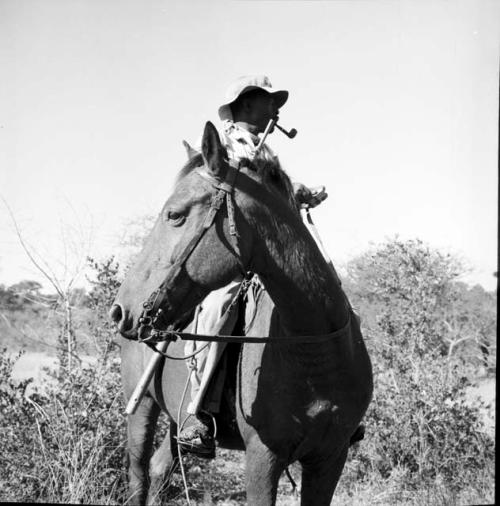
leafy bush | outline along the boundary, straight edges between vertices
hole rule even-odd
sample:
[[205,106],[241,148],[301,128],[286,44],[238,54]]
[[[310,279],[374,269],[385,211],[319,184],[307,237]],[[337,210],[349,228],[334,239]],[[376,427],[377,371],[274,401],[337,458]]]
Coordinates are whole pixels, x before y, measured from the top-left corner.
[[87,297],[88,308],[93,312],[93,316],[87,320],[90,333],[93,337],[100,360],[105,363],[109,357],[116,356],[119,346],[115,327],[108,316],[108,312],[111,307],[120,284],[119,275],[119,265],[115,261],[113,256],[100,262],[88,257],[88,263],[95,275],[94,278],[87,278],[92,287]]
[[449,377],[446,366],[441,358],[429,358],[421,365],[418,376],[392,374],[392,370],[388,372],[379,371],[375,397],[366,417],[369,435],[357,451],[358,473],[364,475],[374,471],[383,478],[387,478],[395,471],[405,470],[404,485],[415,487],[430,483],[437,479],[445,483],[452,489],[462,489],[479,471],[484,472],[492,464],[494,456],[494,442],[485,430],[478,406],[471,405],[466,401],[465,386],[470,382],[455,370]]
[[21,491],[26,499],[38,493],[38,487],[32,482],[31,474],[41,459],[36,450],[37,446],[36,419],[36,410],[32,402],[25,397],[26,390],[32,380],[25,380],[21,382],[17,382],[12,379],[12,371],[16,361],[22,356],[21,352],[16,357],[10,358],[5,347],[0,356],[0,446],[2,450],[0,457],[0,485],[6,496],[1,499],[18,500],[17,494]]
[[456,309],[457,298],[449,295],[455,292],[462,267],[451,255],[443,255],[418,241],[400,241],[396,239],[354,260],[349,267],[351,275],[347,285],[362,315],[369,315],[363,320],[364,332],[374,365],[375,381],[374,398],[366,416],[367,438],[355,449],[349,468],[352,477],[360,478],[375,474],[384,480],[397,474],[400,486],[414,488],[437,482],[444,483],[449,490],[457,491],[469,485],[478,474],[490,472],[493,468],[494,444],[491,435],[486,433],[478,404],[474,405],[466,401],[466,388],[470,383],[462,363],[451,351],[457,351],[449,343],[457,343],[449,337],[449,328],[443,324],[445,318]]
[[120,393],[120,382],[117,364],[112,363],[106,368],[86,368],[76,367],[44,385],[44,390],[26,397],[26,388],[31,381],[15,382],[12,378],[12,371],[15,361],[4,353],[0,359],[0,405],[2,409],[2,417],[0,423],[0,444],[2,448],[2,464],[0,468],[0,481],[2,485],[2,500],[80,503],[98,503],[117,502],[122,496],[125,482],[123,461],[125,440],[125,421]]
[[[351,261],[344,285],[362,317],[363,330],[374,366],[375,378],[374,398],[365,419],[367,434],[361,443],[352,449],[333,504],[432,504],[478,503],[479,496],[491,501],[494,454],[494,440],[484,429],[479,406],[466,401],[465,391],[469,383],[470,364],[477,366],[473,352],[479,345],[485,347],[488,362],[494,362],[494,296],[477,287],[470,289],[458,280],[463,267],[454,258],[431,249],[420,241],[400,241],[395,239]],[[93,338],[98,360],[90,369],[76,364],[69,370],[63,368],[38,390],[26,396],[30,381],[15,382],[12,378],[12,370],[18,356],[10,359],[5,349],[0,358],[0,500],[36,502],[124,503],[126,498],[125,425],[117,354],[120,342],[107,315],[119,284],[118,264],[111,258],[103,262],[88,261],[95,274],[90,292],[80,299],[85,306],[75,311],[75,335],[80,341],[84,332]],[[221,450],[215,462],[187,460],[187,472],[193,500],[203,503],[241,504],[244,500],[243,460],[241,454]],[[180,474],[175,474],[165,496],[167,504],[186,504]],[[290,487],[283,478],[280,485],[279,504],[297,504],[297,499],[290,496]],[[291,466],[293,477],[299,479],[299,466]],[[473,335],[476,330],[481,339],[477,341]],[[479,486],[491,487],[479,493]],[[41,333],[48,329],[40,324]]]
[[[110,260],[100,263],[91,261],[97,275],[86,301],[89,309],[83,309],[89,333],[94,336],[99,353],[97,363],[91,367],[83,367],[79,361],[70,368],[62,361],[58,371],[49,373],[49,379],[28,397],[25,393],[31,381],[16,382],[11,375],[16,361],[22,354],[10,359],[6,349],[0,359],[0,404],[2,411],[0,422],[0,444],[3,449],[0,469],[1,499],[32,502],[37,501],[77,503],[94,503],[123,502],[126,481],[124,460],[126,443],[124,407],[121,395],[121,382],[117,352],[118,347],[114,341],[114,331],[108,321],[107,309],[117,287],[117,266]],[[90,310],[93,318],[88,318]]]

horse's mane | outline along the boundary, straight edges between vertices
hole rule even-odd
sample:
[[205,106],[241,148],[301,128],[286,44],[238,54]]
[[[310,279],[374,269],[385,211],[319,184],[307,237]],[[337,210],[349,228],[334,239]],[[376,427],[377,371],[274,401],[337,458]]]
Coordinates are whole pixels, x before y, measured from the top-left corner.
[[[291,208],[295,210],[299,213],[299,209],[296,200],[292,183],[288,175],[280,165],[279,161],[259,159],[252,161],[244,157],[241,161],[241,165],[257,173],[261,178],[263,185],[275,191],[283,197],[287,201]],[[176,178],[176,184],[182,179],[192,172],[196,168],[202,166],[204,162],[200,152],[191,157],[188,161],[180,170]]]
[[181,169],[177,175],[175,182],[176,184],[185,177],[196,168],[202,166],[204,162],[203,163],[203,158],[201,153],[197,153],[192,157],[191,157],[185,165]]
[[261,176],[263,185],[266,187],[276,191],[280,195],[287,201],[290,207],[300,213],[295,196],[292,183],[288,175],[277,160],[268,160],[258,159],[254,161],[251,161],[247,159],[242,159],[241,164],[254,171]]

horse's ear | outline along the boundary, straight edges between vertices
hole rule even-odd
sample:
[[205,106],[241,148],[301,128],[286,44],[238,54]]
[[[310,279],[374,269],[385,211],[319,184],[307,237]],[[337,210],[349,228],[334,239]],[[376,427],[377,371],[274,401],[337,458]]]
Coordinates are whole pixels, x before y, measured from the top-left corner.
[[186,141],[184,139],[182,142],[187,154],[189,160],[199,153]]
[[225,165],[224,160],[226,152],[220,141],[219,134],[214,125],[209,120],[205,126],[202,141],[202,155],[206,166],[216,175],[218,175],[220,171]]

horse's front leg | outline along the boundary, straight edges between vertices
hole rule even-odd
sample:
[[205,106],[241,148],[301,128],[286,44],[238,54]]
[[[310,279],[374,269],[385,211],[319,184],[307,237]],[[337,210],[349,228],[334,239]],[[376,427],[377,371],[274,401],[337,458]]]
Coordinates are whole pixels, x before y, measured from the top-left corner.
[[151,460],[149,473],[150,479],[150,484],[147,502],[148,505],[159,504],[161,492],[168,483],[170,476],[175,469],[177,446],[175,437],[177,430],[177,424],[171,420],[169,424],[169,428],[161,445],[155,452]]
[[328,457],[301,459],[302,469],[301,498],[301,506],[330,506],[334,492],[340,478],[347,457],[348,447],[347,443],[344,449],[335,455]]
[[133,415],[128,415],[127,425],[129,465],[128,473],[129,479],[129,500],[126,504],[141,505],[146,504],[149,482],[148,469],[152,451],[157,420],[161,409],[151,397],[145,396],[141,401],[136,411]]
[[286,464],[278,458],[276,454],[263,444],[259,437],[255,434],[247,443],[246,448],[246,480],[247,504],[258,506],[270,506],[275,504],[278,484],[281,474],[285,468]]

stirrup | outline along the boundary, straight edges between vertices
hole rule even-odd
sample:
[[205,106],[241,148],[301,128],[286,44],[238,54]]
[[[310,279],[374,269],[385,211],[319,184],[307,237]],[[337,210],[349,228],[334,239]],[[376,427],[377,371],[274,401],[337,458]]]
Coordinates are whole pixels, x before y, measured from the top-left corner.
[[197,436],[191,439],[183,439],[180,435],[177,442],[182,451],[187,452],[199,457],[209,459],[215,459],[215,440],[210,436],[203,438],[201,436]]
[[209,425],[204,423],[199,418],[195,424],[183,430],[179,435],[177,439],[177,443],[182,450],[191,453],[200,457],[210,459],[215,458],[215,439]]

